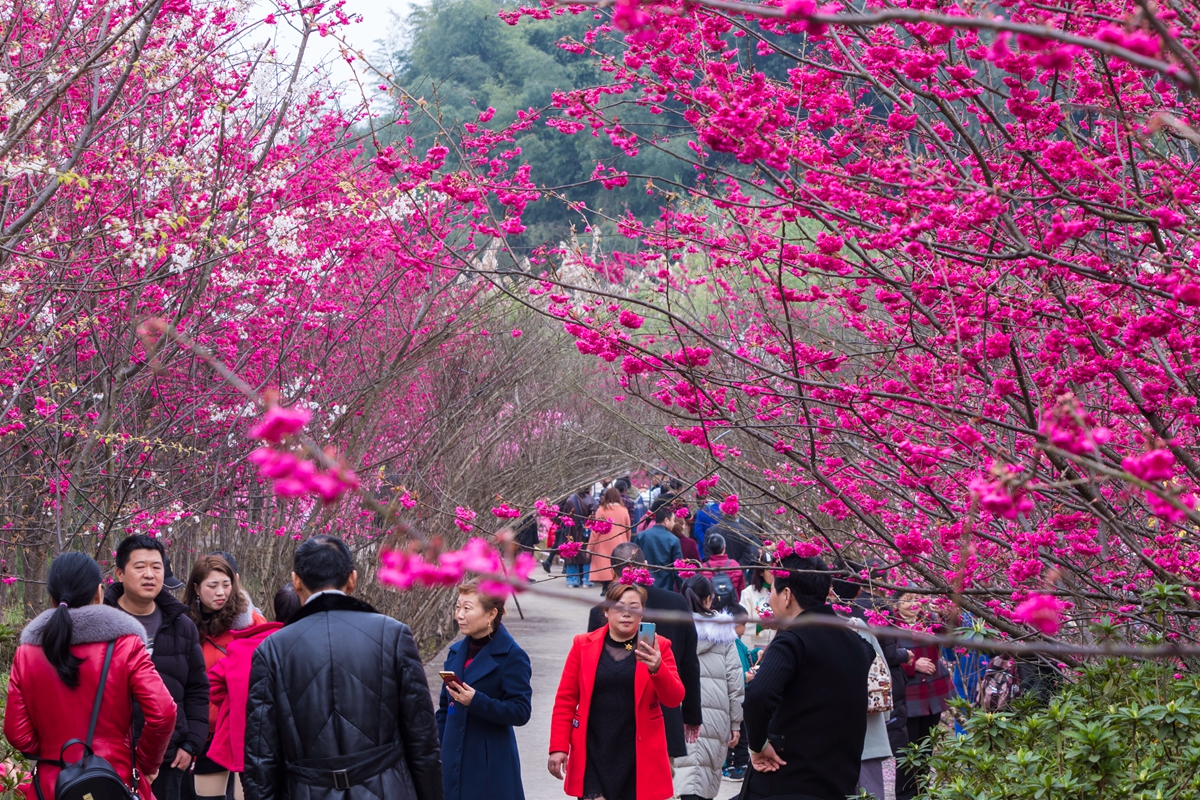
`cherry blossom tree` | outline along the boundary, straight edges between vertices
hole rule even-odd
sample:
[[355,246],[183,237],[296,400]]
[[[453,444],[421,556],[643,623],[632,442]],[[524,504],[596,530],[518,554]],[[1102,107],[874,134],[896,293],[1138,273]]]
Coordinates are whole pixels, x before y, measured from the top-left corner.
[[[597,164],[594,178],[614,186],[638,181],[663,199],[659,219],[612,218],[633,245],[634,255],[547,249],[548,262],[588,260],[597,274],[628,276],[579,300],[579,284],[561,278],[536,285],[582,351],[609,363],[628,394],[675,417],[667,432],[709,458],[709,469],[787,532],[831,555],[877,560],[888,569],[887,586],[932,594],[1013,636],[1053,633],[1037,595],[1053,596],[1067,625],[1057,634],[1092,641],[1119,632],[1137,638],[1193,639],[1200,580],[1194,501],[1200,469],[1196,456],[1197,238],[1195,8],[1187,3],[870,2],[852,7],[805,2],[623,2],[605,6],[589,36],[560,45],[603,64],[609,83],[560,92],[547,121],[566,135],[603,135],[625,156],[686,140],[695,181],[686,186]],[[541,5],[507,15],[514,25],[561,13],[595,13],[592,5]],[[625,128],[619,109],[630,102],[649,108],[664,121],[658,129]]]

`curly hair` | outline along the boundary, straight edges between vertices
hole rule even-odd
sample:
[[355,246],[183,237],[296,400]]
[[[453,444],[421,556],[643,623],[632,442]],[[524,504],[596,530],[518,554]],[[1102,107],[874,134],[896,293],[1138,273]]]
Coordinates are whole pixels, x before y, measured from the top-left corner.
[[[189,618],[194,622],[203,637],[214,637],[225,633],[232,629],[237,617],[247,611],[248,603],[233,569],[223,557],[216,555],[208,555],[200,558],[195,562],[188,580],[184,600]],[[221,609],[214,614],[205,614],[199,595],[199,586],[214,572],[219,572],[230,578],[232,588],[230,598]]]

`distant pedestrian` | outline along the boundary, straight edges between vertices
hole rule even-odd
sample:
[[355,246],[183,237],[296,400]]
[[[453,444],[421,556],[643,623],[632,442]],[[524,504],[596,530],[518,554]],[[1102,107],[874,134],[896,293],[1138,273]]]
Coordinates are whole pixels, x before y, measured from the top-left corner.
[[787,627],[800,616],[836,619],[836,613],[826,602],[831,586],[831,575],[820,558],[785,557],[775,568],[789,571],[775,577],[769,602],[775,619],[782,627],[766,650],[756,674],[746,689],[744,712],[752,769],[747,775],[741,800],[760,800],[781,795],[799,796],[805,800],[842,800],[856,792],[867,723],[867,676],[875,653],[861,637],[846,628],[813,625]]
[[608,521],[612,527],[608,533],[593,535],[588,548],[591,552],[590,575],[592,581],[601,584],[606,590],[606,585],[616,578],[610,559],[611,553],[618,545],[630,541],[632,535],[630,518],[619,491],[615,488],[610,488],[605,491],[600,505],[595,514],[596,518]]
[[[266,623],[265,618],[255,612],[248,596],[242,590],[237,574],[224,555],[211,554],[197,560],[188,579],[184,600],[190,618],[198,628],[207,672],[211,678],[214,667],[225,657],[232,642],[237,638],[255,634],[246,632]],[[197,754],[193,770],[196,800],[215,800],[225,797],[231,769],[211,759],[208,754],[214,739],[219,711],[210,691],[208,740]],[[236,797],[241,798],[240,780],[234,778]]]
[[668,528],[679,540],[683,559],[696,564],[702,562],[702,555],[697,543],[690,535],[690,525],[688,519],[678,513],[681,507],[672,502],[675,513],[674,520]]
[[[728,609],[735,622],[734,630],[737,637],[735,642],[743,678],[743,687],[748,683],[752,674],[751,670],[757,662],[762,652],[758,647],[752,650],[743,642],[749,617],[747,610],[738,603]],[[743,718],[740,728],[738,741],[728,749],[723,776],[731,780],[742,781],[749,764],[749,753],[746,741],[745,723]]]
[[[912,654],[912,661],[903,667],[907,680],[905,699],[907,707],[907,730],[910,744],[922,745],[939,723],[942,712],[949,708],[948,700],[954,690],[949,670],[942,659],[939,647],[934,644],[915,644],[908,640],[904,640]],[[923,764],[910,767],[902,766],[897,769],[896,800],[911,800],[920,792],[928,774],[928,767]],[[898,609],[899,615],[904,622],[912,626],[932,627],[933,617],[925,608],[926,601],[920,594],[906,593],[899,598]]]
[[706,546],[707,533],[710,528],[719,523],[722,517],[718,501],[714,499],[699,507],[695,515],[692,533],[698,544],[703,550]]
[[558,542],[559,546],[568,542],[578,542],[584,546],[576,555],[563,557],[566,585],[571,588],[594,586],[590,576],[590,533],[586,526],[594,510],[590,494],[590,487],[583,487],[559,503],[560,526]]
[[632,483],[628,476],[616,480],[614,485],[621,494],[622,501],[629,515],[631,523],[631,527],[639,521],[635,519],[636,505],[635,500],[630,494]]
[[[662,710],[669,757],[674,759],[686,756],[688,743],[698,739],[703,718],[701,705],[700,668],[697,653],[697,636],[695,624],[689,617],[690,607],[684,597],[678,593],[645,585],[646,597],[645,608],[649,612],[674,612],[677,619],[656,621],[657,631],[671,642],[678,672],[685,689],[683,702],[674,706],[663,703]],[[644,554],[633,543],[625,543],[615,548],[612,557],[615,569],[619,574],[624,567],[643,568],[647,567]],[[607,609],[601,604],[592,608],[589,615],[588,631],[593,632],[608,625]]]
[[749,623],[753,625],[752,638],[754,644],[764,646],[770,643],[775,634],[774,629],[768,625],[764,626],[763,621],[769,620],[772,615],[770,604],[771,589],[774,578],[770,568],[756,566],[750,569],[750,582],[741,592],[739,604],[748,609]]
[[[93,721],[92,751],[113,766],[118,777],[141,797],[151,798],[151,785],[161,767],[176,724],[176,705],[147,652],[145,628],[127,613],[103,605],[103,576],[100,566],[88,555],[69,551],[54,558],[48,571],[46,588],[56,607],[40,614],[23,628],[11,668],[2,733],[14,749],[41,760],[36,772],[37,788],[31,784],[21,787],[27,800],[54,800],[60,758],[75,761],[84,755],[80,746],[63,747],[70,740],[84,740]],[[141,710],[142,726],[133,751],[134,704]],[[92,719],[98,695],[101,714]],[[136,765],[141,777],[135,782],[133,770]]]
[[[864,792],[876,800],[884,800],[894,789],[885,779],[884,762],[893,756],[887,729],[888,711],[868,712],[866,734],[860,764],[858,787],[860,794]],[[829,599],[839,616],[850,621],[858,635],[871,645],[881,669],[886,669],[886,657],[878,639],[866,629],[867,623],[862,617],[862,610],[851,604],[858,596],[862,586],[843,577],[833,577]],[[847,571],[846,562],[839,562],[838,566],[841,571]],[[896,702],[889,689],[889,697],[892,702]]]
[[167,581],[184,585],[171,577],[164,547],[161,540],[137,533],[121,541],[116,550],[116,582],[109,586],[104,595],[104,604],[120,609],[133,617],[143,626],[151,659],[177,706],[176,728],[152,788],[155,800],[180,800],[183,779],[207,741],[209,730],[209,686],[204,658],[196,626],[188,616],[186,606],[171,594]]
[[273,605],[274,621],[286,625],[291,619],[302,608],[302,604],[292,584],[289,582],[279,589],[273,599]]
[[[276,621],[263,623],[235,631],[226,649],[225,654],[209,671],[212,703],[216,709],[214,732],[207,753],[208,760],[237,776],[234,785],[234,797],[239,800],[244,797],[241,775],[245,770],[246,712],[248,703],[250,679],[254,652],[264,639],[282,628],[288,618],[288,611],[276,603]],[[198,794],[207,781],[215,791],[220,785],[220,777],[196,775]],[[298,611],[300,604],[293,590],[288,597]]]
[[727,575],[732,585],[733,594],[729,602],[724,605],[718,604],[719,608],[739,602],[746,585],[742,567],[737,561],[729,558],[726,552],[726,542],[722,535],[714,532],[708,539],[705,546],[707,557],[704,562],[705,569],[702,574],[713,580],[716,574]]
[[565,781],[564,790],[570,797],[611,800],[666,800],[674,795],[661,706],[680,704],[685,695],[668,638],[656,634],[652,642],[638,636],[638,629],[644,613],[646,592],[641,586],[613,583],[605,598],[615,605],[607,611],[607,627],[575,637],[563,670],[552,715],[548,768],[552,776]]
[[531,716],[531,663],[503,625],[504,598],[482,593],[475,582],[459,585],[454,618],[463,637],[450,648],[442,670],[454,673],[458,681],[442,684],[436,720],[441,742],[445,800],[524,800],[520,761],[514,727],[526,725]]
[[674,509],[667,501],[654,505],[653,516],[655,523],[652,527],[634,536],[632,541],[645,554],[655,586],[662,589],[675,590],[678,584],[677,574],[674,570],[674,562],[683,558],[679,540],[671,531],[668,526],[674,524]]
[[745,679],[737,648],[733,616],[725,612],[713,612],[714,595],[712,583],[705,577],[697,574],[685,583],[684,595],[693,611],[698,639],[697,651],[701,672],[701,691],[703,718],[699,739],[688,745],[688,756],[676,760],[674,786],[680,800],[713,800],[721,788],[722,772],[728,750],[739,742]]
[[247,800],[443,800],[443,789],[436,721],[423,664],[409,628],[352,596],[358,579],[350,551],[340,538],[319,534],[299,545],[294,556],[293,585],[304,607],[280,630],[265,639],[254,652],[247,714],[244,789]]

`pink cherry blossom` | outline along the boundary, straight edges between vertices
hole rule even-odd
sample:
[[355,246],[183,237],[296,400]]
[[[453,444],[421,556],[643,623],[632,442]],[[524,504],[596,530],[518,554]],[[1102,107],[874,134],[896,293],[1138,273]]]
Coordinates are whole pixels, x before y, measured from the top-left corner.
[[1174,476],[1175,457],[1169,450],[1161,449],[1155,449],[1137,456],[1130,456],[1123,459],[1121,463],[1123,468],[1139,479],[1152,482],[1169,480]]
[[285,439],[297,433],[305,427],[311,420],[311,412],[306,409],[294,406],[286,408],[273,404],[268,407],[264,415],[250,430],[248,435],[252,438],[261,440],[274,444],[279,444]]
[[1026,624],[1047,635],[1055,635],[1061,627],[1061,613],[1065,606],[1056,598],[1050,595],[1035,593],[1015,608],[1013,614],[1013,620]]

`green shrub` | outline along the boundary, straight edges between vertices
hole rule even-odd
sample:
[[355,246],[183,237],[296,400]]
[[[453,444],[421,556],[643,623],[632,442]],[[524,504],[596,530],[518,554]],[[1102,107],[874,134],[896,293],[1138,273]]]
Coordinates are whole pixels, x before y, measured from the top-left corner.
[[1119,659],[1085,667],[1047,703],[1019,701],[1010,712],[990,713],[974,709],[965,725],[966,734],[958,737],[945,730],[935,731],[929,763],[934,773],[925,791],[930,800],[1200,800],[1200,677],[1175,665]]

